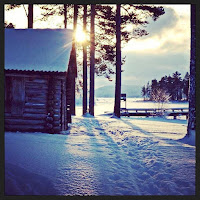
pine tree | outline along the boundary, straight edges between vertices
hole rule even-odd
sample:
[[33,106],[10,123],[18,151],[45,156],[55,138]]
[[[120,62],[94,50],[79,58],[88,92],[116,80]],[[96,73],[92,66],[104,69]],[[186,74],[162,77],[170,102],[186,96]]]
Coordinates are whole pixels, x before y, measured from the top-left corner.
[[152,95],[152,94],[155,95],[157,94],[157,91],[159,87],[159,85],[156,79],[154,79],[152,80],[151,89],[151,93],[150,100],[153,100]]
[[145,98],[147,94],[147,91],[145,85],[142,87],[142,93],[141,91],[143,98],[144,96],[144,101],[147,99]]
[[182,80],[180,76],[181,75],[177,70],[174,74],[173,72],[173,86],[174,90],[175,100],[180,100],[180,94],[181,82]]
[[183,94],[185,95],[186,99],[186,101],[188,101],[189,89],[189,74],[188,71],[185,75],[184,79],[183,80]]
[[146,95],[148,99],[150,99],[151,91],[151,87],[149,83],[150,82],[147,82],[146,91]]

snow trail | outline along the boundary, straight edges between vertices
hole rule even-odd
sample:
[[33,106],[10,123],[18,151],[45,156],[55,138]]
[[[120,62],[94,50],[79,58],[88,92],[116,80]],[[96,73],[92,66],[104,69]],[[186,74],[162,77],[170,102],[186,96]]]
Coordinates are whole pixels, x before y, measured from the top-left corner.
[[[59,135],[55,135],[39,133],[17,133],[5,132],[5,157],[7,166],[17,166],[15,171],[12,167],[6,167],[6,174],[11,174],[6,179],[6,183],[12,182],[12,185],[20,188],[13,190],[17,193],[22,194],[38,194],[75,195],[180,195],[195,195],[195,147],[175,140],[184,136],[186,129],[186,124],[171,123],[167,120],[159,121],[154,120],[152,125],[152,120],[142,120],[130,118],[115,119],[108,116],[100,117],[73,117],[73,122],[68,130]],[[29,172],[33,179],[39,181],[43,185],[43,189],[35,187],[35,183],[29,179],[24,180],[23,184],[27,186],[22,188],[20,177],[23,181],[23,175]],[[45,189],[45,185],[51,189]]]

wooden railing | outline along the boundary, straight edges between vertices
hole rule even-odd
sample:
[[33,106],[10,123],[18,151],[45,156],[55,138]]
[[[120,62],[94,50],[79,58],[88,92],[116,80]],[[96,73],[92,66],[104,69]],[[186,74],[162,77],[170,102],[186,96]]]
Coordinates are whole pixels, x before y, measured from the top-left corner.
[[188,108],[172,108],[162,109],[146,108],[121,108],[121,116],[147,116],[145,117],[152,116],[156,116],[160,114],[162,112],[164,115],[169,116],[173,116],[175,120],[177,118],[175,117],[182,115],[186,115],[186,119],[188,116]]

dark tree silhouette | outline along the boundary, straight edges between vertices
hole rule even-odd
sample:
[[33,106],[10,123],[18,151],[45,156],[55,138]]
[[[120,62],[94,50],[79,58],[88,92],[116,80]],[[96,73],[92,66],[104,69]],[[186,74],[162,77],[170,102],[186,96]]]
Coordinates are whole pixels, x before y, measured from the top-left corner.
[[94,116],[94,76],[95,60],[95,23],[94,25],[95,21],[95,5],[91,5],[91,23],[90,40],[90,88],[89,105],[89,113]]
[[[74,36],[72,44],[72,55],[73,59],[72,57],[73,62],[74,62],[72,71],[73,73],[71,74],[72,78],[71,76],[72,85],[72,89],[71,104],[70,104],[71,106],[70,111],[71,109],[71,114],[74,115],[75,115],[75,98],[76,94],[75,87],[75,82],[77,74],[76,63],[75,65],[76,61],[76,50],[75,35]],[[74,18],[73,27],[75,33],[77,29],[77,25],[78,9],[78,5],[74,4],[74,15],[73,20]]]
[[183,80],[183,93],[185,96],[187,101],[188,101],[189,91],[189,76],[190,78],[188,71],[185,75],[184,79]]
[[145,84],[142,88],[142,92],[141,93],[144,98],[144,102],[146,100],[147,90],[145,86]]
[[120,29],[121,21],[121,16],[120,12],[121,6],[120,4],[117,4],[116,17],[116,75],[115,92],[115,98],[114,113],[116,117],[120,118],[120,106],[121,88],[121,27]]
[[191,130],[194,130],[195,128],[195,121],[196,119],[195,114],[196,116],[195,109],[195,87],[196,89],[195,82],[195,67],[196,51],[195,47],[196,35],[196,5],[192,4],[191,5],[191,46],[190,63],[190,79],[189,96],[189,114],[187,131],[187,135],[190,135]]
[[33,4],[29,4],[28,7],[28,28],[33,28]]
[[[87,111],[87,47],[85,43],[83,41],[83,116]],[[84,5],[84,9],[83,24],[83,31],[86,32],[87,20],[87,5]]]
[[64,28],[67,28],[67,4],[64,4]]
[[173,83],[174,87],[173,88],[174,100],[180,100],[182,99],[182,95],[180,95],[181,91],[180,92],[181,86],[181,82],[182,80],[180,76],[181,75],[177,70],[174,74],[173,72]]
[[[151,93],[153,92],[155,95],[156,91],[156,90],[160,89],[164,91],[169,95],[171,101],[172,100],[178,100],[178,101],[183,99],[183,94],[185,94],[187,100],[189,85],[189,73],[187,72],[183,80],[181,77],[181,74],[177,71],[171,76],[165,76],[160,79],[160,81],[155,80],[157,79],[152,80],[152,82],[150,86],[148,81],[147,86],[148,87],[144,89],[148,90],[146,92],[150,100],[152,100],[152,96]],[[143,86],[142,89],[142,93],[143,95],[144,88]],[[150,89],[147,89],[148,88]]]

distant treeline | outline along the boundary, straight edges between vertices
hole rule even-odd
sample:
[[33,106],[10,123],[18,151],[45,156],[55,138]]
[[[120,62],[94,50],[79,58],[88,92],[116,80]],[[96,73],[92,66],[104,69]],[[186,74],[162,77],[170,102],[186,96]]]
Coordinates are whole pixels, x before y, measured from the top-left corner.
[[145,87],[145,84],[142,88],[142,95],[144,98],[144,100],[153,100],[153,94],[157,93],[156,92],[156,91],[161,90],[165,92],[165,93],[169,95],[169,100],[188,100],[189,84],[189,73],[187,72],[182,80],[181,76],[181,72],[180,74],[177,70],[172,76],[165,76],[163,77],[158,81],[155,79],[152,80],[150,85],[149,81]]

